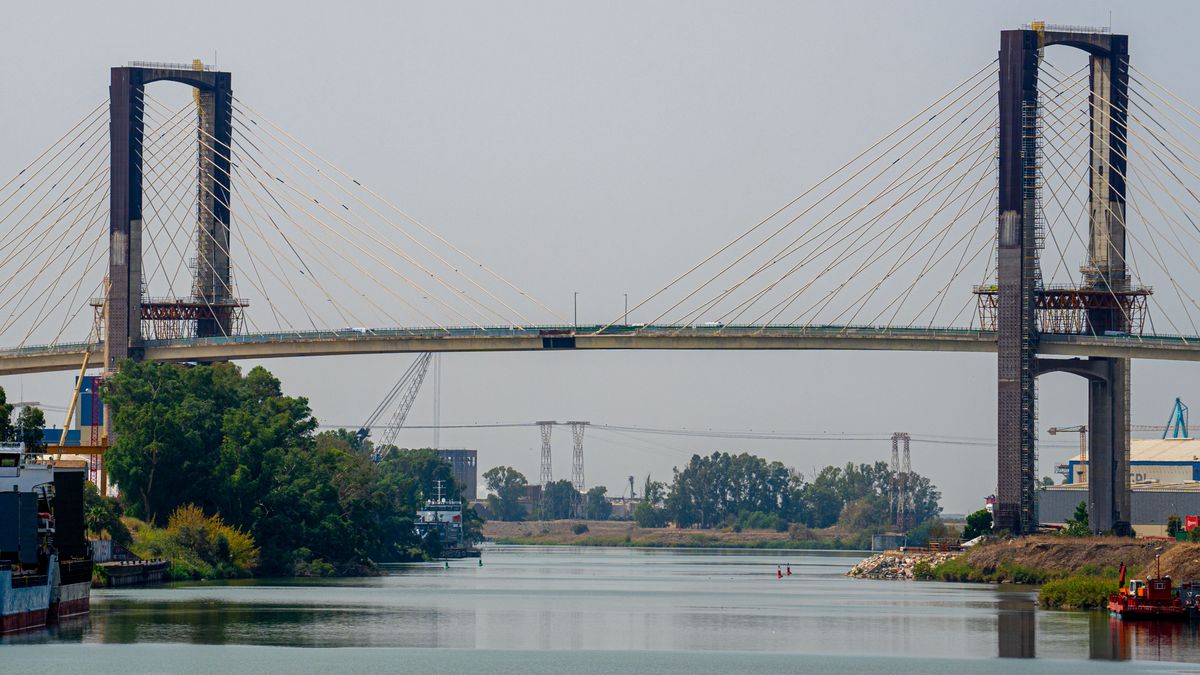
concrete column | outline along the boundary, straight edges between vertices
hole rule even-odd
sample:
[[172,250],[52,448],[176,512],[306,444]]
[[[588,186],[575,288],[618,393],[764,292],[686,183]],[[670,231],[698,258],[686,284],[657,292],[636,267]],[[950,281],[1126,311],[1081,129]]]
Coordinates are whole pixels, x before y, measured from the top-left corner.
[[139,68],[112,68],[110,90],[110,185],[109,290],[105,311],[104,360],[105,368],[114,369],[121,360],[129,357],[140,358],[142,351],[140,324],[141,302],[141,266],[142,178],[141,153],[143,130],[143,87]]
[[225,303],[230,299],[231,277],[229,211],[230,179],[230,147],[232,140],[232,95],[229,73],[216,73],[215,88],[198,90],[199,120],[198,143],[199,147],[197,228],[196,233],[197,262],[193,286],[193,295],[215,307],[216,319],[203,319],[197,322],[197,336],[221,336],[231,333],[231,308]]
[[1028,183],[1035,160],[1026,150],[1026,119],[1037,104],[1038,40],[1033,30],[1002,31],[999,76],[999,100],[998,283],[998,478],[994,527],[1020,533],[1036,529],[1035,480],[1035,372],[1037,338],[1034,309],[1036,269],[1035,196]]

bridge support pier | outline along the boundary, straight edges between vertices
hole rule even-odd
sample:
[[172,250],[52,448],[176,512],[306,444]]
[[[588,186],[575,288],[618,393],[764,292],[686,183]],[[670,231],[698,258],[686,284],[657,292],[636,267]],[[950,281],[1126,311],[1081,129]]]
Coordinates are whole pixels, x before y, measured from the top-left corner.
[[1044,291],[1038,260],[1042,236],[1038,72],[1042,50],[1049,45],[1066,45],[1089,53],[1090,82],[1089,247],[1081,292],[1113,297],[1114,302],[1087,309],[1087,331],[1092,334],[1127,333],[1133,328],[1125,259],[1125,175],[1128,63],[1128,37],[1100,31],[1055,30],[1036,23],[1032,29],[1002,31],[999,61],[998,309],[997,314],[998,388],[998,477],[995,527],[1019,534],[1034,531],[1038,525],[1036,497],[1036,375],[1054,370],[1072,371],[1089,379],[1089,424],[1092,442],[1088,511],[1093,530],[1127,533],[1129,516],[1128,454],[1129,362],[1108,357],[1084,362],[1041,362],[1037,357],[1039,343],[1038,298]]
[[1088,465],[1087,469],[1089,528],[1096,534],[1111,532],[1120,536],[1128,536],[1131,532],[1129,477],[1129,419],[1130,363],[1128,359],[1098,357],[1085,359],[1037,359],[1037,375],[1053,372],[1067,372],[1088,379]]

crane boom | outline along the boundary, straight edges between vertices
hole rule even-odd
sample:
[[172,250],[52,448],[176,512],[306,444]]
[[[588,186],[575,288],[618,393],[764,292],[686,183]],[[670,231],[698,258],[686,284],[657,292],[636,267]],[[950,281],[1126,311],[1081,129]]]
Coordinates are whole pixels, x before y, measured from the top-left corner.
[[373,411],[357,433],[360,440],[365,439],[382,414],[396,404],[388,424],[384,428],[374,459],[381,459],[378,450],[384,446],[392,444],[403,425],[414,403],[429,367],[432,355],[428,353],[421,353],[402,375],[380,404]]

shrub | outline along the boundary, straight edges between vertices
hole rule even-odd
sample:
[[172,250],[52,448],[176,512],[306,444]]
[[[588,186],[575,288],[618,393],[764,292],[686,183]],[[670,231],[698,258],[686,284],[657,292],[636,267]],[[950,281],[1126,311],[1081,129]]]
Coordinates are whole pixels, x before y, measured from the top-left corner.
[[1109,595],[1117,591],[1117,582],[1113,579],[1090,576],[1074,576],[1066,578],[1048,581],[1040,588],[1038,600],[1041,607],[1068,609],[1091,609],[1104,607],[1107,602]]
[[962,533],[962,538],[966,540],[970,540],[984,534],[991,533],[993,521],[991,513],[985,508],[969,514],[966,518],[965,526]]
[[239,529],[226,525],[219,515],[206,516],[199,507],[189,504],[178,508],[170,515],[167,528],[158,528],[129,519],[134,540],[131,549],[142,558],[165,558],[172,562],[172,578],[216,578],[248,576],[259,563],[259,550],[251,536]]
[[578,523],[572,526],[572,532],[576,535],[580,535],[585,533],[589,531],[588,525],[582,523]]

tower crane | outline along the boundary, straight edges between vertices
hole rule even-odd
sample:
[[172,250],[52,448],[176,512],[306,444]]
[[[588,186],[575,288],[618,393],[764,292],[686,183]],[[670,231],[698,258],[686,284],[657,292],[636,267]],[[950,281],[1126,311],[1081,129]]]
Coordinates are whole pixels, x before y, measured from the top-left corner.
[[373,455],[375,461],[380,461],[382,448],[393,443],[399,431],[403,426],[417,396],[429,367],[432,355],[427,352],[419,355],[402,375],[393,387],[361,426],[356,435],[361,443],[370,435],[370,430],[384,413],[395,405],[394,410],[382,433]]
[[[1161,438],[1166,439],[1170,433],[1173,438],[1189,438],[1188,425],[1188,407],[1177,397],[1174,403],[1170,418],[1165,426],[1153,425],[1132,424],[1128,427],[1132,431],[1146,431],[1161,432]],[[1080,440],[1080,462],[1087,462],[1087,425],[1078,425],[1068,427],[1052,427],[1047,430],[1049,434],[1078,432]],[[1056,472],[1066,475],[1068,470],[1067,464],[1060,464],[1056,466]]]

